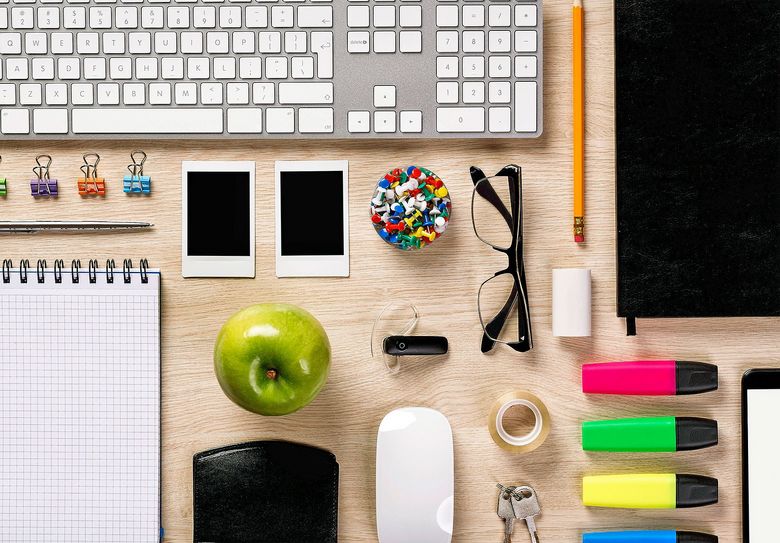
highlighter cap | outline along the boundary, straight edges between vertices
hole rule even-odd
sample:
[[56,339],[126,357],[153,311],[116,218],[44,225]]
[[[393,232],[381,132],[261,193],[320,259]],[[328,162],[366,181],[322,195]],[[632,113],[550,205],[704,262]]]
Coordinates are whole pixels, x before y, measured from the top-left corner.
[[718,444],[718,426],[717,421],[709,419],[690,417],[678,417],[676,420],[676,449],[680,451],[695,450],[713,446]]
[[682,532],[677,532],[677,543],[718,543],[718,538],[716,535],[694,532],[680,531]]
[[704,506],[714,504],[718,502],[718,483],[717,479],[700,475],[678,474],[676,477],[676,504],[677,508],[686,508]]
[[716,390],[718,389],[718,369],[716,365],[701,362],[683,361],[676,361],[676,386],[678,395],[696,394]]

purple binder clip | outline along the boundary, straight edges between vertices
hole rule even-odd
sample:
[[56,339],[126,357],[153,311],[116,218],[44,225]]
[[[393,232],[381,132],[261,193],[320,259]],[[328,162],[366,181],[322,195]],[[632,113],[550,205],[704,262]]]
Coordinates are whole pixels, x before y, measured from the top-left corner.
[[[35,158],[37,166],[33,168],[33,172],[38,176],[30,180],[31,193],[33,197],[54,197],[58,196],[58,180],[50,178],[49,168],[52,162],[51,156],[47,155],[40,155]],[[45,164],[40,163],[42,159],[46,160]]]

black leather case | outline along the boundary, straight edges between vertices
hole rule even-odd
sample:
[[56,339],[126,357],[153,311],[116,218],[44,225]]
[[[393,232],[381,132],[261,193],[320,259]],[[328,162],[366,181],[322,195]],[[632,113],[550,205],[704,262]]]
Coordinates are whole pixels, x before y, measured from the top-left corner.
[[337,542],[339,467],[334,455],[327,451],[304,445],[279,441],[256,441],[202,452],[194,455],[194,541],[198,543],[333,543]]
[[780,316],[780,83],[777,64],[780,57],[780,0],[615,0],[616,155],[617,197],[618,316],[632,317]]

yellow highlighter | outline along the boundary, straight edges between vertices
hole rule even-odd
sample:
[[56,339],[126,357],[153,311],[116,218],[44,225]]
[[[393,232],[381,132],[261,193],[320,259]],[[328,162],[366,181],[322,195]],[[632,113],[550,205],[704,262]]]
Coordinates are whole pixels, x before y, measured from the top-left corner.
[[650,509],[667,509],[696,507],[718,503],[718,479],[699,475],[679,474],[629,474],[619,475],[587,476],[583,478],[583,504],[587,506],[617,508]]

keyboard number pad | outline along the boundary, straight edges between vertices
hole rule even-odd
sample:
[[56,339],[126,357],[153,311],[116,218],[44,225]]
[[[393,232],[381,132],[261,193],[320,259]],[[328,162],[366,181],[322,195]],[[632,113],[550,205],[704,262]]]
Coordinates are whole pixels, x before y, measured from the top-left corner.
[[537,132],[537,99],[539,70],[538,61],[538,37],[537,28],[540,22],[540,7],[530,0],[521,0],[516,3],[494,1],[483,3],[439,1],[435,9],[436,24],[437,128],[439,132],[467,133],[486,132],[499,134],[513,132]]

